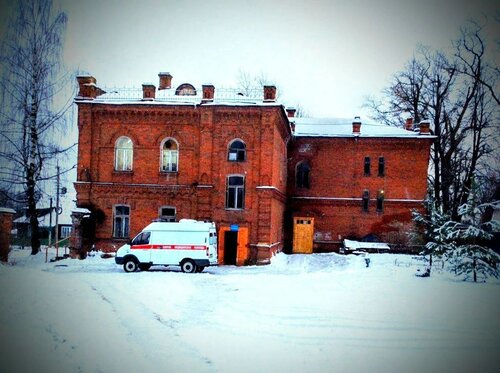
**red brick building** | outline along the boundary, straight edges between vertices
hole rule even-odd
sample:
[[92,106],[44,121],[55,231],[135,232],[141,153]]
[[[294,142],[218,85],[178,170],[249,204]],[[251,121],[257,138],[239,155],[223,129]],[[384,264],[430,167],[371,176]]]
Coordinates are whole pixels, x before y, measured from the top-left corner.
[[[215,221],[219,234],[219,263],[241,265],[267,261],[274,252],[292,247],[301,250],[293,241],[294,231],[304,228],[294,217],[309,221],[312,233],[304,235],[318,250],[334,248],[339,237],[362,236],[371,233],[384,237],[388,224],[395,219],[409,225],[411,208],[420,206],[425,196],[428,158],[431,135],[379,126],[382,135],[366,131],[371,126],[361,125],[361,133],[351,133],[335,134],[340,127],[318,122],[312,124],[300,118],[288,118],[285,108],[276,102],[276,87],[267,86],[249,96],[233,91],[216,89],[211,85],[203,85],[200,90],[186,83],[172,89],[170,73],[159,73],[159,86],[144,84],[141,91],[107,92],[97,87],[95,77],[78,76],[79,92],[75,100],[78,107],[79,148],[76,188],[78,207],[90,209],[90,216],[79,215],[74,221],[78,249],[86,250],[93,245],[98,249],[112,252],[156,218],[174,222],[184,218]],[[383,208],[376,208],[376,195],[383,191]],[[370,175],[364,175],[365,157],[370,157]],[[384,158],[384,175],[377,176],[377,168]],[[314,133],[321,125],[328,127],[328,133]],[[369,193],[367,210],[363,206],[365,190]]]

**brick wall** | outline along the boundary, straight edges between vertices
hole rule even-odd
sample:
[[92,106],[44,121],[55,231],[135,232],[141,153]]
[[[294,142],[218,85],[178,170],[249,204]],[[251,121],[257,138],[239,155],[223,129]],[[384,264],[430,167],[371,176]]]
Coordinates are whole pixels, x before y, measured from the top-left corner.
[[[283,214],[273,212],[273,200],[280,197],[283,203],[286,186],[286,181],[280,168],[286,158],[286,143],[290,134],[286,117],[282,107],[236,106],[210,105],[206,106],[158,105],[114,105],[79,102],[79,147],[77,191],[78,206],[88,208],[98,214],[95,242],[97,249],[108,251],[115,250],[128,239],[113,239],[113,210],[115,205],[122,204],[130,207],[130,238],[158,216],[160,206],[176,207],[177,219],[190,218],[216,221],[217,226],[221,227],[233,224],[249,228],[249,246],[259,243],[272,244],[271,239],[282,240],[271,236],[271,232],[282,232]],[[245,210],[226,209],[226,184],[228,175],[242,175],[245,180]],[[133,143],[133,169],[129,171],[115,171],[114,166],[114,155],[116,140],[122,136],[129,137]],[[164,172],[160,170],[160,149],[165,138],[174,138],[178,145],[179,157],[177,172]],[[233,139],[239,139],[246,144],[246,160],[242,162],[232,162],[228,160],[228,146]],[[280,194],[264,193],[258,187],[264,185],[279,189]],[[247,251],[268,258],[272,249],[267,248],[263,252]]]
[[[422,202],[427,192],[427,174],[431,139],[415,138],[408,139],[386,138],[326,138],[302,137],[294,139],[289,148],[288,181],[288,193],[290,200],[288,215],[315,216],[315,249],[319,251],[329,248],[337,248],[341,240],[346,237],[360,239],[369,234],[374,234],[384,240],[400,240],[395,231],[396,225],[400,231],[409,231],[412,225],[411,209],[422,209]],[[305,160],[310,164],[310,188],[297,188],[295,182],[296,172],[295,167],[297,163]],[[377,211],[377,196],[382,190],[384,196],[383,211]],[[362,197],[365,190],[369,192],[368,212],[363,210]],[[384,176],[378,176],[379,157],[384,158]],[[370,157],[371,162],[370,174],[365,176],[365,157]],[[287,236],[289,241],[292,233],[288,232]],[[289,229],[293,229],[289,223]]]

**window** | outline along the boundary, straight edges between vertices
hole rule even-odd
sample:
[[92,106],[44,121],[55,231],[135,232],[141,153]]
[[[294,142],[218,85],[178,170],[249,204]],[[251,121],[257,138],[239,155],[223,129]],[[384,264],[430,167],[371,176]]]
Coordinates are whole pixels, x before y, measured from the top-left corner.
[[226,208],[231,209],[244,209],[244,199],[245,193],[244,180],[244,176],[228,176],[227,180],[226,201]]
[[60,237],[62,239],[66,238],[71,236],[72,228],[72,226],[61,226]]
[[246,145],[240,140],[234,140],[229,144],[228,159],[230,161],[239,162],[247,160],[246,159]]
[[118,205],[114,207],[114,218],[113,233],[113,237],[118,238],[125,238],[129,236],[129,230],[130,210],[129,206],[122,205]]
[[151,233],[149,232],[142,232],[136,236],[132,241],[132,245],[145,245],[149,244],[150,237]]
[[308,162],[300,162],[296,167],[296,184],[297,188],[309,188],[310,186],[309,176],[310,170],[310,166],[306,163]]
[[378,212],[382,212],[384,207],[384,192],[383,190],[379,190],[377,196],[377,210]]
[[365,176],[369,176],[371,172],[370,173],[371,162],[370,157],[365,157],[364,162],[364,174]]
[[381,177],[385,176],[385,161],[384,157],[379,157],[378,170],[378,176],[382,176]]
[[126,137],[121,137],[116,141],[115,148],[115,171],[132,171],[133,151],[133,144],[130,138]]
[[175,222],[176,220],[176,211],[175,207],[166,206],[162,206],[164,207],[161,207],[159,213],[159,217],[161,221],[170,222]]
[[368,211],[369,209],[369,192],[368,190],[364,190],[362,200],[362,205],[363,211]]
[[163,142],[161,150],[161,171],[168,172],[178,172],[178,145],[175,139],[168,139]]
[[188,83],[183,83],[185,84],[181,84],[177,89],[176,88],[175,95],[182,96],[196,96],[197,93],[195,87],[192,85]]

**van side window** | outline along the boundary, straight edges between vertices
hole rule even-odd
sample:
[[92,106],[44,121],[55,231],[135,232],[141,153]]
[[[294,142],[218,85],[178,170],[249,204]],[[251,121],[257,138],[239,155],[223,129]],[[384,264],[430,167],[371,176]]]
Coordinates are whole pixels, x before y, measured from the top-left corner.
[[214,233],[210,233],[209,236],[209,244],[212,245],[216,243],[216,235]]
[[149,244],[150,236],[150,232],[143,232],[138,235],[132,240],[132,245],[140,245]]

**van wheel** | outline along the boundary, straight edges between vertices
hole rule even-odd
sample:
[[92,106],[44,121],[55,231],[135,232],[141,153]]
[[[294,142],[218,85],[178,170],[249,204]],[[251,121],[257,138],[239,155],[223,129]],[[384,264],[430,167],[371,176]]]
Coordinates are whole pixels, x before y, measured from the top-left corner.
[[197,268],[196,264],[191,260],[190,259],[183,261],[181,264],[181,268],[182,272],[188,273],[192,273],[196,272]]
[[142,271],[148,271],[150,269],[151,265],[152,264],[146,263],[140,263],[139,265],[139,269]]
[[133,272],[137,271],[138,267],[138,263],[133,259],[128,259],[124,262],[123,267],[125,272]]
[[203,266],[198,266],[196,270],[197,274],[198,273],[204,272],[203,271],[205,267]]

